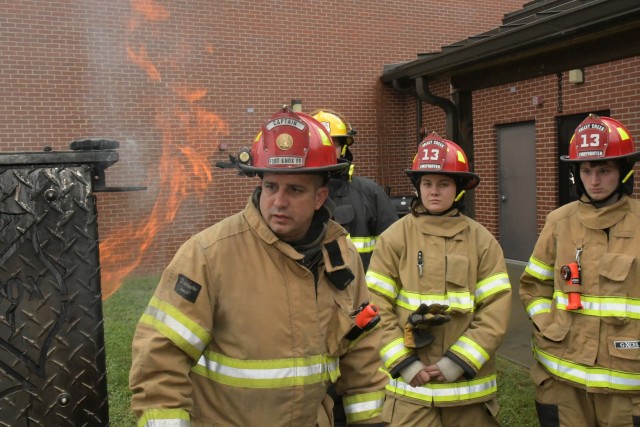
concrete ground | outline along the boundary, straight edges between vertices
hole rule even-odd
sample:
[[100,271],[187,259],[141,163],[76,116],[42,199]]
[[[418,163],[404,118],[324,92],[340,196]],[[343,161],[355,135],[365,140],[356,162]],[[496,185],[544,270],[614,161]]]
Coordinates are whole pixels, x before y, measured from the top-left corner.
[[525,262],[511,260],[507,260],[507,267],[512,289],[512,308],[511,317],[506,337],[497,352],[500,356],[527,367],[530,367],[534,361],[531,350],[530,340],[531,338],[532,325],[524,309],[518,294],[519,288],[519,279],[526,266]]

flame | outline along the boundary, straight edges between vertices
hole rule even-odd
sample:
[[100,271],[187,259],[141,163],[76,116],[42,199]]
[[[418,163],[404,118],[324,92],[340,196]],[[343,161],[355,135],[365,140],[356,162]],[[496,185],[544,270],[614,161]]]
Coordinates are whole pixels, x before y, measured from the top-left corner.
[[[198,105],[208,94],[207,89],[172,83],[168,83],[160,89],[172,95],[169,99],[178,99],[177,105],[163,105],[164,93],[159,93],[156,103],[162,106],[156,116],[156,124],[162,135],[162,148],[158,168],[157,198],[149,215],[138,223],[121,229],[100,243],[102,292],[104,300],[116,292],[125,277],[135,270],[152,244],[157,233],[173,221],[180,206],[187,198],[195,196],[198,201],[202,201],[212,180],[212,172],[207,156],[211,151],[204,153],[194,148],[201,145],[203,141],[215,141],[219,136],[228,134],[226,123],[216,114]],[[141,42],[132,41],[134,33],[143,31],[143,25],[165,21],[171,16],[166,8],[152,0],[131,0],[132,15],[128,24],[127,53],[129,60],[144,72],[152,83],[163,81],[160,64],[154,63],[146,45]],[[213,52],[213,46],[205,45],[206,52]],[[168,65],[173,60],[165,60]]]

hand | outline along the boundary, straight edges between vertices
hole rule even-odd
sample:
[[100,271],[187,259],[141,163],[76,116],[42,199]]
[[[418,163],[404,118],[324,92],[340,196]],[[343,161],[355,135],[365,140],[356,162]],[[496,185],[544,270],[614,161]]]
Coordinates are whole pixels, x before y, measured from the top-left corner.
[[422,386],[431,380],[431,377],[426,370],[426,368],[424,368],[418,372],[413,378],[409,384],[413,387],[418,387]]
[[446,378],[440,370],[440,369],[435,363],[434,365],[430,365],[425,367],[424,370],[431,379],[435,381],[442,382],[446,381]]

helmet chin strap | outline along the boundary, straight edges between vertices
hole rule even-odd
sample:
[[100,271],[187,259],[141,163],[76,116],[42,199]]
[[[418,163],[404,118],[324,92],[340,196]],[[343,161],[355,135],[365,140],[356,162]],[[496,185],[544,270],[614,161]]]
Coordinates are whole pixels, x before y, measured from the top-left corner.
[[622,180],[621,183],[621,184],[625,184],[632,176],[634,172],[633,167]]

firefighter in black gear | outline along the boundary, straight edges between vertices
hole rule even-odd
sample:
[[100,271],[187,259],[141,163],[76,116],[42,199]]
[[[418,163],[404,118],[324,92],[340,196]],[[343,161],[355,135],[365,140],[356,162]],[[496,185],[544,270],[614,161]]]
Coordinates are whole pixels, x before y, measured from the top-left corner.
[[[398,219],[398,214],[389,197],[377,183],[368,178],[353,175],[354,169],[353,156],[349,148],[353,143],[356,131],[343,116],[333,110],[321,109],[311,113],[314,118],[323,124],[332,137],[340,162],[349,162],[349,167],[345,169],[339,177],[330,179],[328,185],[330,198],[335,204],[334,219],[347,230],[349,238],[355,245],[361,257],[365,271],[367,270],[378,236],[388,227]],[[334,387],[329,387],[329,394],[333,397],[335,405],[334,409],[335,427],[341,427],[346,426],[346,419],[341,397],[336,393]]]
[[362,259],[364,267],[366,272],[378,236],[390,225],[398,219],[397,212],[389,197],[377,183],[368,178],[354,176],[353,156],[349,148],[353,144],[356,131],[340,114],[330,110],[325,109],[312,112],[313,117],[324,125],[331,135],[342,162],[349,162],[349,167],[345,169],[340,177],[329,181],[330,198],[337,205],[334,214],[335,220],[343,226],[349,233],[349,237],[356,246]]

